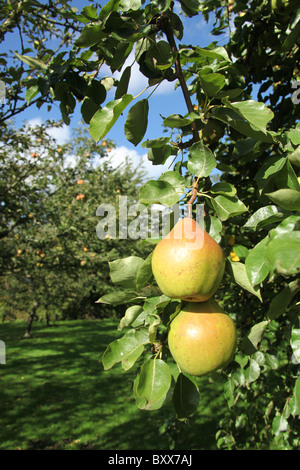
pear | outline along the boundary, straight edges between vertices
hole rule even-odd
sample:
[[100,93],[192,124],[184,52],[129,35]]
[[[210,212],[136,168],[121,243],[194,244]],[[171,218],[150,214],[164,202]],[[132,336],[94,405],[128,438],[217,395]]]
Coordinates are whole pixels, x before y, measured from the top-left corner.
[[224,274],[225,262],[225,258],[222,250],[219,244],[215,242],[211,236],[204,230],[200,226],[194,219],[187,217],[179,220],[169,234],[158,243],[153,251],[152,260],[152,271],[158,286],[163,293],[169,297],[194,302],[201,302],[210,298],[218,288]]
[[236,349],[237,337],[236,328],[233,321],[229,316],[218,304],[214,299],[210,299],[204,302],[194,303],[187,303],[175,318],[171,321],[168,337],[168,343],[169,349],[174,359],[182,371],[195,376],[201,376],[225,367],[230,363],[233,358]]
[[222,127],[221,123],[216,120],[211,119],[210,118],[204,128],[199,131],[199,135],[205,145],[212,145],[217,144],[224,134],[224,130]]

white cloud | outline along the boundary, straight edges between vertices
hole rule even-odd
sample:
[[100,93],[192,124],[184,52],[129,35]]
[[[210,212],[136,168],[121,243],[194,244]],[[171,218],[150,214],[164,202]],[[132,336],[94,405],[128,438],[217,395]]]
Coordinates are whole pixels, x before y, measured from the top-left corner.
[[[129,149],[124,146],[120,146],[115,149],[112,149],[107,159],[111,163],[114,168],[118,168],[121,164],[125,162],[127,156],[132,163],[134,168],[141,169],[145,170],[146,176],[146,180],[158,178],[161,174],[169,169],[169,166],[174,158],[174,155],[168,159],[164,165],[153,165],[151,161],[149,161],[147,157],[147,153],[139,155],[137,151],[133,149]],[[95,163],[95,165],[100,165],[103,160],[103,157],[98,159]]]
[[[62,145],[65,144],[70,141],[71,135],[70,127],[65,124],[62,125],[64,126],[58,127],[52,127],[47,130],[48,135],[56,140],[58,145]],[[33,128],[35,127],[40,126],[44,123],[40,117],[36,117],[27,121],[26,126],[28,128]]]
[[70,154],[66,156],[64,160],[64,167],[67,168],[75,168],[78,164],[80,160],[80,157],[79,157],[74,154]]
[[26,122],[26,123],[25,127],[28,128],[33,128],[39,126],[43,125],[42,124],[42,121],[40,117],[37,117],[33,118]]
[[69,142],[71,138],[71,134],[70,127],[65,124],[61,127],[55,127],[51,128],[48,130],[48,134],[57,141],[57,143],[61,145],[65,144]]

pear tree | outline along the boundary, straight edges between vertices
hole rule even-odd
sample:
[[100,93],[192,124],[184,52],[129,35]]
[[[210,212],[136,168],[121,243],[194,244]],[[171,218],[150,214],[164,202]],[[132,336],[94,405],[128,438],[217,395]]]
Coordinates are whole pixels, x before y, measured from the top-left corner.
[[[20,65],[27,64],[34,72],[26,90],[27,97],[34,90],[36,100],[49,96],[60,103],[63,119],[68,122],[78,102],[93,141],[101,142],[121,116],[125,116],[124,134],[129,142],[146,150],[153,165],[161,165],[171,159],[171,167],[157,179],[148,181],[139,190],[139,201],[146,208],[159,203],[172,213],[175,205],[188,208],[188,217],[195,218],[198,204],[203,207],[203,229],[223,250],[225,262],[224,274],[212,298],[236,325],[237,348],[230,362],[201,379],[223,382],[229,412],[219,424],[216,440],[219,449],[291,449],[299,447],[297,428],[300,410],[299,347],[299,276],[300,265],[299,104],[300,12],[298,2],[271,2],[267,0],[235,1],[199,0],[110,0],[101,8],[91,4],[78,12],[64,10],[65,21],[77,20],[80,31],[69,55],[57,54],[42,62],[28,61],[26,54],[19,54]],[[105,371],[120,363],[125,371],[136,368],[133,392],[138,408],[149,411],[159,409],[171,400],[178,419],[185,420],[198,410],[200,380],[183,370],[171,355],[168,339],[172,326],[186,306],[182,297],[174,298],[161,291],[152,270],[152,251],[147,257],[131,256],[113,259],[109,265],[111,280],[116,289],[97,300],[101,305],[126,305],[126,312],[119,325],[120,338],[108,345],[102,359]],[[165,80],[181,91],[186,107],[186,113],[170,114],[163,108],[159,116],[164,134],[150,140],[145,138],[152,95]],[[184,43],[184,30],[196,16],[207,22],[213,17],[212,41],[209,46]],[[145,93],[134,96],[128,92],[133,64],[123,67],[131,53],[148,83]],[[102,63],[111,69],[111,77],[101,75]],[[114,93],[113,99],[106,100],[108,86]],[[112,76],[115,71],[122,72],[117,80]],[[148,243],[155,245],[155,240],[149,237]]]

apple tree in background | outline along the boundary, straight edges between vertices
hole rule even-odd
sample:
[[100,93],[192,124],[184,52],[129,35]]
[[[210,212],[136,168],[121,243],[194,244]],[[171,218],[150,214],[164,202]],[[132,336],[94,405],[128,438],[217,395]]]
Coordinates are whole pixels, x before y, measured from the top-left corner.
[[[148,207],[157,202],[171,209],[176,203],[191,205],[193,215],[196,203],[205,205],[205,230],[222,246],[226,259],[225,275],[214,297],[235,322],[238,333],[238,347],[233,361],[220,372],[197,379],[180,371],[169,354],[167,336],[170,323],[181,308],[181,302],[162,295],[154,281],[151,268],[151,254],[145,259],[138,256],[114,259],[109,266],[115,290],[99,299],[102,304],[119,305],[121,300],[128,308],[120,323],[120,339],[109,345],[103,356],[103,363],[106,370],[121,362],[124,369],[136,367],[137,373],[133,391],[138,408],[154,411],[171,399],[178,419],[186,419],[197,410],[202,380],[222,381],[229,411],[220,423],[216,437],[218,448],[234,449],[297,448],[299,444],[300,383],[299,374],[300,349],[299,306],[300,234],[299,229],[300,193],[299,178],[300,156],[300,70],[300,10],[296,1],[263,0],[241,1],[156,0],[148,2],[138,0],[111,0],[100,9],[96,4],[87,6],[79,13],[65,9],[63,15],[66,22],[75,21],[79,32],[69,53],[32,54],[33,50],[19,54],[20,62],[30,67],[31,73],[25,80],[27,102],[59,101],[63,119],[68,123],[78,99],[83,117],[95,142],[100,142],[122,114],[126,114],[125,135],[130,142],[148,149],[148,157],[154,165],[161,165],[170,157],[175,158],[172,167],[157,180],[146,182],[139,191],[139,201]],[[162,134],[151,140],[145,139],[151,95],[163,80],[172,81],[182,92],[187,106],[186,115],[169,115],[167,109],[161,109]],[[205,20],[214,17],[212,32],[216,39],[207,47],[182,43],[184,29],[180,8],[188,26],[189,18],[200,14]],[[148,78],[149,90],[134,98],[128,91],[132,67],[121,68],[132,51],[142,74]],[[100,75],[103,62],[113,71],[122,70],[121,78],[117,80]],[[106,102],[107,87],[114,89],[114,99]],[[216,183],[211,174],[217,168],[221,179]],[[218,37],[227,38],[225,46],[218,45]]]

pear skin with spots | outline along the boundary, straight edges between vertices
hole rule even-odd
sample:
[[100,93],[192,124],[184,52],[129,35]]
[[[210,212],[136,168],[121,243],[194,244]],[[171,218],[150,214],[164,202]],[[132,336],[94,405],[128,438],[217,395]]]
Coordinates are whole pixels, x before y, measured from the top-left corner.
[[152,259],[152,271],[158,286],[163,293],[171,298],[181,299],[192,302],[201,302],[206,300],[213,296],[219,286],[224,274],[225,264],[225,259],[224,254],[219,244],[204,230],[200,226],[194,219],[187,217],[179,220],[169,234],[157,244],[153,252]]
[[222,309],[214,299],[209,299],[208,301],[196,303],[187,303],[175,318],[171,321],[168,337],[168,345],[171,353],[180,370],[194,376],[202,376],[225,367],[230,363],[234,356],[236,350],[237,338],[236,328],[234,323],[230,316]]

